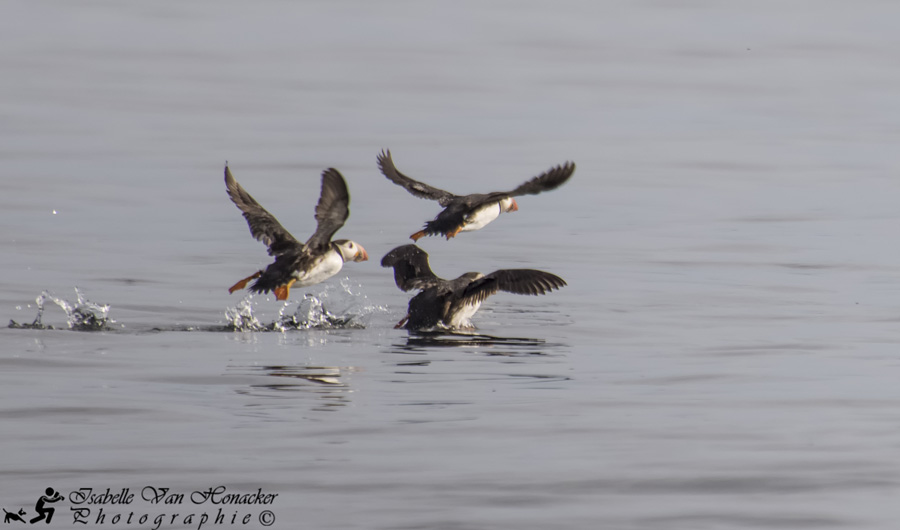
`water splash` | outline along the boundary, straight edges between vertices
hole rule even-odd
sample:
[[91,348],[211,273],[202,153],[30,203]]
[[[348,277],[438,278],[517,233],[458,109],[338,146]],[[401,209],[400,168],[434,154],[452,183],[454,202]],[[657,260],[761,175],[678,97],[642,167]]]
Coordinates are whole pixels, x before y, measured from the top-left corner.
[[389,307],[383,305],[370,303],[367,295],[363,294],[361,284],[351,281],[347,276],[339,281],[340,292],[339,292],[341,300],[349,300],[349,305],[341,311],[346,316],[350,316],[359,326],[364,328],[374,315],[390,313]]
[[246,295],[234,308],[226,308],[225,312],[226,320],[225,328],[234,331],[263,331],[267,329],[253,314],[252,295]]
[[345,277],[337,284],[326,284],[318,294],[307,293],[295,306],[293,302],[287,302],[281,307],[275,320],[267,325],[259,321],[253,313],[252,295],[248,295],[235,307],[226,310],[226,329],[237,331],[276,331],[299,330],[364,329],[371,316],[378,313],[387,313],[388,309],[384,306],[368,304],[368,297],[361,293],[359,284],[354,283]]
[[388,312],[387,306],[370,304],[366,295],[362,293],[361,284],[351,281],[348,277],[344,277],[336,284],[329,284],[317,295],[307,294],[299,303],[296,311],[288,320],[287,324],[294,329],[365,329],[367,324],[373,315]]
[[307,293],[300,302],[294,314],[287,317],[282,316],[281,324],[282,330],[287,328],[298,329],[365,329],[364,325],[355,321],[355,315],[349,314],[339,316],[329,311],[317,296]]
[[30,324],[20,324],[11,319],[9,328],[30,329],[56,329],[53,325],[44,325],[43,320],[46,302],[51,302],[57,305],[66,313],[68,329],[79,331],[99,331],[109,329],[107,325],[116,322],[109,317],[111,307],[107,304],[97,304],[86,299],[79,289],[75,286],[76,299],[74,303],[52,295],[49,291],[44,291],[35,299],[38,311],[35,320]]

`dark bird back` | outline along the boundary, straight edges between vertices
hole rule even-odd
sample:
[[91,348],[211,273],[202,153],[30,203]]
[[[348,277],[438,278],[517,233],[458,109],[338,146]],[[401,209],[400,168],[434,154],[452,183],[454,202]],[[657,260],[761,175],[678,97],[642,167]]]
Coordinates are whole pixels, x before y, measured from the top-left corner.
[[404,245],[389,251],[382,260],[382,267],[393,267],[396,285],[405,292],[416,288],[421,291],[409,301],[407,316],[396,326],[411,330],[432,328],[438,326],[454,329],[472,328],[469,318],[477,311],[484,300],[500,291],[516,294],[539,295],[565,286],[566,282],[560,277],[543,271],[531,269],[501,269],[487,275],[475,272],[466,273],[453,280],[447,280],[437,277],[430,268],[427,253],[415,245]]
[[409,237],[415,241],[424,236],[431,235],[443,235],[448,239],[454,237],[460,232],[478,230],[493,221],[501,213],[519,210],[514,196],[532,195],[555,189],[565,183],[574,174],[575,164],[570,162],[554,167],[538,176],[533,178],[510,191],[481,194],[457,195],[410,178],[396,169],[389,150],[384,150],[377,156],[377,163],[384,176],[394,183],[402,187],[414,196],[437,201],[444,209],[432,220],[426,222],[423,229]]

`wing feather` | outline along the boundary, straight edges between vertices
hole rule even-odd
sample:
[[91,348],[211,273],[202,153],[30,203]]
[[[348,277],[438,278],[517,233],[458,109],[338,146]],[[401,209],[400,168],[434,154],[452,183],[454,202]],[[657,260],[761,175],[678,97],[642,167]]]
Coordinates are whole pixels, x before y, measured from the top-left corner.
[[277,219],[260,205],[233,177],[227,164],[225,170],[225,176],[226,190],[233,203],[241,210],[248,224],[252,236],[266,245],[270,255],[277,256],[298,248],[303,248],[301,244],[279,223]]
[[572,162],[566,162],[565,164],[554,167],[538,176],[533,178],[506,194],[510,196],[532,195],[547,191],[552,190],[562,185],[571,177],[575,170],[575,164]]
[[542,295],[554,289],[558,289],[568,284],[563,279],[553,274],[539,270],[527,269],[506,269],[496,271],[472,282],[467,286],[461,295],[461,303],[470,304],[482,302],[488,297],[501,291],[525,295]]
[[564,164],[557,166],[526,182],[511,191],[505,192],[494,192],[487,194],[472,194],[464,198],[464,207],[471,210],[486,204],[496,202],[504,198],[525,195],[532,195],[555,189],[565,183],[574,173],[575,165],[572,161]]
[[404,188],[413,195],[422,198],[438,201],[442,206],[446,207],[456,196],[449,192],[428,185],[410,178],[398,171],[395,167],[389,150],[384,150],[377,156],[377,162],[380,169],[384,176],[394,183]]
[[415,289],[425,289],[446,283],[446,281],[436,276],[430,268],[427,253],[415,245],[410,244],[397,247],[386,254],[381,261],[382,267],[392,267],[394,271],[395,282],[400,289],[404,291]]
[[345,181],[341,174],[334,168],[329,168],[322,172],[322,181],[321,194],[315,210],[315,218],[317,222],[317,228],[306,244],[308,248],[321,249],[329,245],[333,236],[344,224],[349,215],[349,192]]

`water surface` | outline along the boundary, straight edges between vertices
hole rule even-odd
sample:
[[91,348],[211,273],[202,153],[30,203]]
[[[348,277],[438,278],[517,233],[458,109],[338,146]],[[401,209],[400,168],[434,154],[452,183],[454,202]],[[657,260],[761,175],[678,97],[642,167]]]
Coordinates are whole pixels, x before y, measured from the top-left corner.
[[[0,150],[4,161],[0,179],[0,315],[31,323],[42,291],[74,301],[76,285],[90,301],[111,305],[108,331],[1,329],[2,506],[34,513],[34,501],[49,485],[61,491],[161,487],[186,493],[223,485],[233,492],[276,492],[274,528],[517,528],[895,528],[900,487],[896,345],[900,339],[900,251],[893,241],[897,224],[900,38],[895,28],[900,8],[887,2],[710,3],[706,2],[421,3],[307,2],[78,3],[17,1],[0,23]],[[394,328],[408,300],[377,261],[438,212],[436,204],[412,197],[377,173],[375,155],[389,147],[400,171],[456,193],[508,189],[566,159],[579,164],[573,180],[555,192],[519,199],[520,209],[477,233],[421,242],[439,276],[517,267],[544,269],[564,277],[570,286],[542,298],[495,295],[475,317],[478,337],[419,337]],[[248,302],[262,323],[295,313],[308,292],[339,315],[356,315],[363,329],[294,329],[283,332],[225,332],[226,312],[242,302],[226,288],[268,262],[225,192],[221,175],[226,159],[240,183],[301,240],[312,234],[320,171],[334,165],[346,176],[352,195],[350,220],[338,235],[363,243],[373,260],[349,265],[327,284],[293,292],[290,306],[262,296]],[[65,313],[50,305],[43,322],[65,328]],[[52,525],[72,525],[68,496]],[[162,512],[137,500],[131,508]]]

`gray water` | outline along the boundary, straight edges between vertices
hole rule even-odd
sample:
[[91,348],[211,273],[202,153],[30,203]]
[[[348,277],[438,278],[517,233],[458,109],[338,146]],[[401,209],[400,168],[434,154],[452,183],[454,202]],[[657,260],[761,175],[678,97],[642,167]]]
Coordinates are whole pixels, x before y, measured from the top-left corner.
[[[36,2],[6,1],[0,23],[0,317],[30,324],[41,292],[73,302],[76,286],[88,300],[111,307],[106,332],[69,332],[62,309],[49,303],[42,320],[57,330],[0,329],[0,507],[34,516],[34,501],[50,486],[63,493],[51,527],[152,528],[153,524],[74,523],[72,492],[84,488],[137,493],[131,504],[91,506],[111,514],[213,513],[213,504],[154,505],[140,498],[147,485],[185,494],[221,486],[234,493],[278,493],[272,505],[227,507],[254,520],[202,528],[262,528],[261,509],[271,510],[275,529],[571,529],[895,528],[900,514],[900,248],[897,244],[900,128],[900,3],[872,1],[696,2]],[[414,198],[379,175],[374,156],[389,147],[400,171],[457,193],[508,189],[566,159],[578,163],[574,178],[559,190],[519,200],[520,209],[476,233],[420,241],[441,276],[514,267],[538,268],[561,275],[570,285],[543,297],[494,295],[474,318],[480,337],[417,337],[391,327],[404,315],[407,299],[377,261],[438,212],[436,203]],[[301,241],[311,233],[321,170],[334,165],[346,176],[352,196],[350,220],[338,235],[364,244],[372,261],[349,264],[326,284],[294,291],[288,306],[264,296],[228,295],[226,288],[268,262],[224,190],[222,171],[226,159],[239,181]],[[361,327],[260,332],[220,331],[241,300],[263,324],[298,311],[307,292]],[[161,528],[198,528],[182,519]]]

